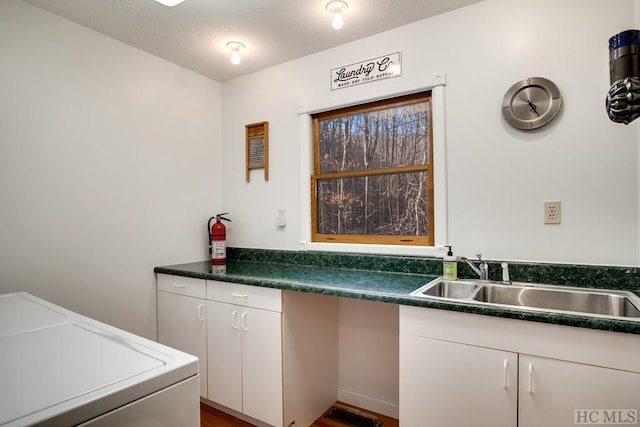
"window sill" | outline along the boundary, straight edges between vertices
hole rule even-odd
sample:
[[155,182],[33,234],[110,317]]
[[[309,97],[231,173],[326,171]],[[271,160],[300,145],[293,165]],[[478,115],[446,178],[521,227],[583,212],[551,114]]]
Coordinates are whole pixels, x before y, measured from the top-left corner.
[[400,245],[386,245],[378,244],[374,245],[368,244],[328,243],[300,241],[299,246],[300,250],[307,251],[339,252],[346,253],[373,254],[430,257],[441,257],[444,253],[444,248],[440,246],[422,246]]

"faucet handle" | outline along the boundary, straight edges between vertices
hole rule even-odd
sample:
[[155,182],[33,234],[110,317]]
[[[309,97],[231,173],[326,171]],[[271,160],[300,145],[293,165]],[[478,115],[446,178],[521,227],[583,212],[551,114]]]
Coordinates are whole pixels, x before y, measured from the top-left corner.
[[507,284],[511,284],[511,282],[509,274],[509,268],[508,263],[504,262],[501,263],[502,271],[502,281]]
[[480,273],[480,278],[483,280],[489,280],[489,267],[487,263],[482,259],[482,255],[481,253],[477,253],[476,255],[479,261],[479,265],[478,267],[481,274]]

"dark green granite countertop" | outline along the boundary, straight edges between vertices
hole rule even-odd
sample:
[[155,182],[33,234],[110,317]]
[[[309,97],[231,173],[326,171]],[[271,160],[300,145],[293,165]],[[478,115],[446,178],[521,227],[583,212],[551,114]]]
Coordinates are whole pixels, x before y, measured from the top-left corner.
[[[506,307],[489,306],[465,302],[431,300],[410,296],[410,293],[441,274],[427,266],[426,271],[414,272],[406,268],[406,264],[416,262],[414,258],[394,257],[381,259],[377,257],[357,256],[350,260],[344,256],[327,255],[335,261],[327,263],[326,257],[321,261],[296,258],[297,252],[285,253],[291,262],[282,262],[284,258],[260,252],[247,254],[245,250],[232,251],[235,257],[228,260],[225,273],[213,272],[210,261],[205,261],[159,267],[155,267],[154,272],[210,280],[214,280],[296,291],[329,295],[405,305],[419,306],[506,318],[635,334],[640,334],[640,321],[630,321],[566,313],[554,313]],[[384,267],[380,269],[355,269],[348,266],[362,266],[363,261]],[[624,286],[615,286],[614,288],[635,291]],[[442,260],[434,260],[439,267]],[[630,275],[628,269],[620,273]]]
[[211,262],[207,261],[155,268],[155,272],[210,280],[214,280],[305,292],[379,301],[398,303],[400,298],[408,298],[411,292],[432,280],[435,276],[417,274],[353,270],[313,266],[257,262],[251,261],[229,260],[226,265],[226,273],[213,273]]

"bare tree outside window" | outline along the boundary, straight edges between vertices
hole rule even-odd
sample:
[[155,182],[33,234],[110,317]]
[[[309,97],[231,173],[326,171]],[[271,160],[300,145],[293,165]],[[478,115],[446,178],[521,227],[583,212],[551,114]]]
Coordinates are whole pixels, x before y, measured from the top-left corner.
[[313,115],[315,160],[312,194],[313,241],[433,245],[433,192],[431,102],[430,92],[402,97]]

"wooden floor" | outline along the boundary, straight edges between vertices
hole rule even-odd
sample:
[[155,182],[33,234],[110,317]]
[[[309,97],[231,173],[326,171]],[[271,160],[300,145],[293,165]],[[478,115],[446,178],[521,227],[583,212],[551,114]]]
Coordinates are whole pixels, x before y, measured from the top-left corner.
[[237,426],[246,427],[253,427],[253,425],[218,410],[202,403],[200,404],[201,412],[201,427],[226,427],[228,426],[233,427]]
[[[233,427],[237,426],[246,427],[253,427],[253,425],[201,403],[201,427]],[[379,414],[361,409],[358,410],[377,416],[382,422],[384,427],[398,427],[399,423],[398,420]],[[314,424],[310,427],[344,427],[344,424],[328,419],[323,416],[314,422]],[[342,405],[349,406],[345,404],[341,403]]]

